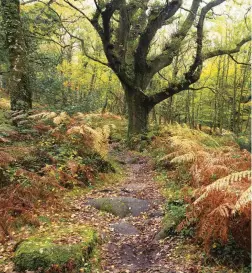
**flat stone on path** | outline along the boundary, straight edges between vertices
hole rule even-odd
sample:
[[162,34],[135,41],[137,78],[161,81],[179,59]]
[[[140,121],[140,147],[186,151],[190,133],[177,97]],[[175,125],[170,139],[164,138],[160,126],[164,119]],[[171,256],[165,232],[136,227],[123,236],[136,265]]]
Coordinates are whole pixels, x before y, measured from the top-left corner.
[[137,191],[135,192],[140,191],[146,188],[147,187],[145,183],[131,183],[129,184],[124,188],[130,192]]
[[138,235],[139,233],[138,229],[132,225],[126,222],[121,222],[123,221],[116,223],[110,225],[110,226],[113,230],[116,234],[117,233],[125,235]]
[[88,201],[88,205],[90,205],[96,208],[97,209],[111,213],[116,216],[123,218],[130,215],[137,216],[139,216],[142,212],[146,212],[149,208],[149,203],[148,201],[135,198],[127,197],[113,197],[111,198],[103,198],[93,199]]

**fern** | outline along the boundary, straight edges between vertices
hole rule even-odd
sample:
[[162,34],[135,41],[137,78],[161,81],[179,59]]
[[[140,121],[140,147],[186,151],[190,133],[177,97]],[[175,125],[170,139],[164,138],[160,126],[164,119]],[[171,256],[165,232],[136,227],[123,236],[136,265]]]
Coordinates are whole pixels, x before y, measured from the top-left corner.
[[194,205],[196,205],[207,197],[211,192],[216,191],[220,191],[227,190],[228,187],[235,182],[241,181],[244,177],[245,178],[251,179],[251,175],[252,173],[249,169],[249,171],[245,171],[236,173],[233,173],[223,178],[219,179],[213,183],[204,188],[204,192],[194,203]]
[[243,193],[239,198],[237,201],[233,210],[233,214],[237,212],[239,212],[244,208],[249,205],[251,205],[252,197],[252,186],[250,186],[247,190],[243,192]]
[[171,163],[175,163],[177,164],[189,162],[193,162],[195,160],[196,156],[194,153],[191,152],[183,155],[181,155],[176,157],[171,160]]
[[30,119],[37,120],[43,120],[52,119],[56,117],[58,115],[54,112],[47,112],[45,111],[43,112],[29,116]]

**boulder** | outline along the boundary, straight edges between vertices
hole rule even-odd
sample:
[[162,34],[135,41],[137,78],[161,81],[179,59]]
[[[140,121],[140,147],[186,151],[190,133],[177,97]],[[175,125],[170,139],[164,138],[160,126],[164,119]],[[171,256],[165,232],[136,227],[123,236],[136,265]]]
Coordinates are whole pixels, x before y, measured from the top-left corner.
[[88,201],[88,204],[100,210],[105,211],[111,213],[116,216],[123,218],[130,215],[137,216],[138,216],[143,212],[144,212],[148,211],[149,207],[149,203],[148,201],[135,198],[127,197],[113,197],[111,198],[103,198],[93,199]]
[[[78,269],[82,268],[88,260],[97,241],[95,232],[90,228],[83,226],[74,227],[72,226],[68,228],[57,229],[57,231],[49,231],[45,234],[32,237],[20,243],[15,252],[14,259],[15,268],[17,271],[36,270],[40,269],[40,272],[47,272],[47,270],[53,270],[49,272],[70,272],[66,271],[71,264],[78,273]],[[56,267],[58,271],[53,271]]]

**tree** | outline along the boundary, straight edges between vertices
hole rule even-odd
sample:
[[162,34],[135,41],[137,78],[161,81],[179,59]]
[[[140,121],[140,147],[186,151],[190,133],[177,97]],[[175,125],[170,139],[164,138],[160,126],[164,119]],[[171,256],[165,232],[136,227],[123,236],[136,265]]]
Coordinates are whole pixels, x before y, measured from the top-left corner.
[[10,65],[8,76],[8,84],[7,88],[10,94],[11,106],[11,110],[19,110],[21,109],[26,110],[32,107],[32,93],[30,88],[27,58],[27,45],[25,41],[20,15],[20,4],[19,0],[7,1],[9,0],[1,0],[1,7],[2,7],[4,27],[6,39],[6,45],[8,53],[9,67]]
[[[208,13],[212,12],[213,8],[222,4],[226,0],[215,0],[205,4],[202,8],[201,0],[193,0],[189,9],[182,7],[182,0],[162,1],[156,2],[151,5],[149,0],[138,1],[114,0],[107,2],[94,0],[96,9],[90,19],[80,6],[68,0],[63,1],[76,10],[90,22],[97,32],[102,42],[104,52],[108,61],[107,65],[114,71],[121,82],[124,89],[128,107],[129,122],[128,129],[129,135],[137,134],[146,132],[148,121],[148,114],[155,105],[181,91],[188,90],[190,86],[199,80],[202,70],[203,62],[214,57],[238,52],[243,45],[251,39],[249,35],[238,42],[231,48],[215,48],[210,51],[203,50],[204,38],[204,26]],[[170,66],[176,58],[180,56],[185,41],[193,36],[194,26],[196,26],[195,41],[195,48],[191,62],[181,78],[169,83],[164,89],[157,93],[148,95],[146,91],[153,76],[166,67]],[[172,26],[172,23],[182,16],[178,12],[182,10],[186,12],[184,18],[177,31],[172,33],[159,54],[153,54],[152,50],[152,44],[162,27]]]

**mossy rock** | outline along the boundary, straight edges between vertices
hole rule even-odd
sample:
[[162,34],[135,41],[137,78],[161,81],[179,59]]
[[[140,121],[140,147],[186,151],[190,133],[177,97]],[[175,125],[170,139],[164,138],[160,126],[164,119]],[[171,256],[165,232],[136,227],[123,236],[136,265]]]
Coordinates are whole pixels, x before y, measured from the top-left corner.
[[142,213],[148,211],[149,207],[149,203],[147,200],[143,200],[135,198],[127,197],[115,197],[111,198],[101,198],[89,200],[88,204],[102,211],[105,211],[110,213],[121,218],[123,218],[129,216],[129,215],[138,216]]
[[97,239],[96,233],[90,228],[83,226],[82,227],[57,229],[54,234],[49,232],[45,234],[32,237],[24,241],[17,247],[14,258],[15,267],[17,271],[34,270],[40,270],[40,272],[45,272],[50,269],[50,272],[54,272],[54,267],[56,272],[60,269],[64,272],[79,272],[79,269],[83,267],[85,263],[88,263],[88,260],[91,255],[96,243]]

